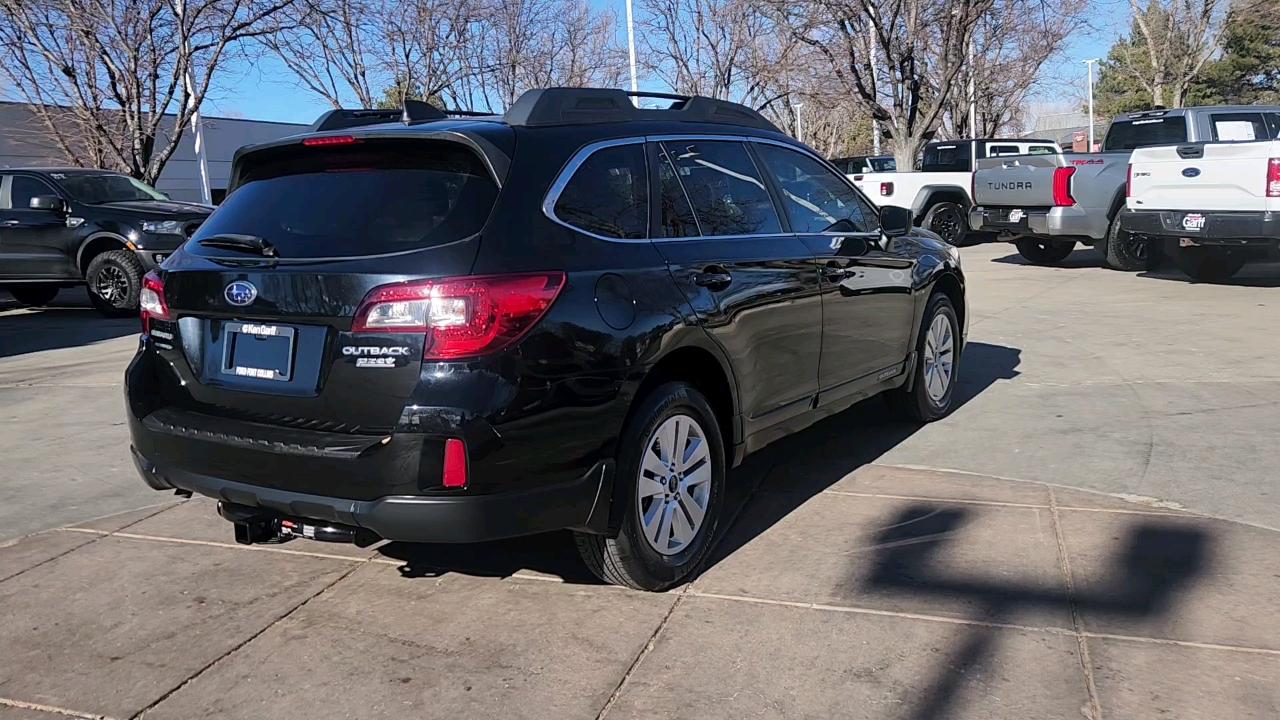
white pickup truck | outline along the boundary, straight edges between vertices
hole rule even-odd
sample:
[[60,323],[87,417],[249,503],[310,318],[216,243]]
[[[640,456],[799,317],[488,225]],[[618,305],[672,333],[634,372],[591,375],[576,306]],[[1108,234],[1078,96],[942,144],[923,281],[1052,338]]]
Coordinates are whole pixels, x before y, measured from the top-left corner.
[[[1130,160],[1126,205],[1129,212],[1122,215],[1123,228],[1131,233],[1162,241],[1165,253],[1173,257],[1180,269],[1195,280],[1220,280],[1232,276],[1249,260],[1280,259],[1280,140],[1265,139],[1258,141],[1191,143],[1135,150]],[[1240,134],[1245,137],[1275,138],[1280,130],[1264,120],[1261,126]]]
[[953,246],[963,243],[969,230],[968,213],[973,204],[972,193],[974,171],[980,159],[1024,155],[1061,155],[1061,150],[1055,141],[1028,139],[977,139],[928,143],[924,148],[918,169],[914,172],[849,173],[850,177],[873,203],[903,207],[911,210],[916,224],[937,234]]

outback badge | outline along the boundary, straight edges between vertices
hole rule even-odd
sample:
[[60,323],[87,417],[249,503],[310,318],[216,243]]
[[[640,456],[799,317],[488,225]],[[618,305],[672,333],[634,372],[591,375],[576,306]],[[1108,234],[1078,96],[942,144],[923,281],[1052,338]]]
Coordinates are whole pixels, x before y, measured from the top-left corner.
[[255,286],[247,281],[238,280],[229,284],[224,291],[224,296],[229,303],[233,305],[242,307],[250,304],[256,299],[258,292]]

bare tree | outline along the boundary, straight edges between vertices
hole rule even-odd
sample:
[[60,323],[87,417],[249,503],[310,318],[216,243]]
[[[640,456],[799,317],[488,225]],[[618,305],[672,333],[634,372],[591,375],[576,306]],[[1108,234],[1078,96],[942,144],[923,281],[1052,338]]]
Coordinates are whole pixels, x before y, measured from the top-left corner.
[[0,0],[0,69],[70,162],[116,168],[153,184],[175,150],[190,119],[207,94],[217,70],[243,40],[275,31],[282,13],[294,0]]
[[1150,94],[1154,105],[1180,107],[1184,102],[1188,88],[1217,49],[1227,5],[1226,0],[1149,0],[1145,7],[1139,5],[1138,0],[1129,0],[1134,14],[1134,24],[1141,36],[1141,42],[1124,45],[1119,69],[1141,84]]
[[777,101],[785,92],[777,89],[788,85],[798,44],[790,33],[780,32],[773,19],[745,0],[640,0],[640,65],[664,84],[679,93],[700,95],[762,107]]
[[383,73],[385,29],[377,27],[385,6],[376,0],[301,0],[287,10],[291,21],[288,29],[262,36],[262,43],[277,55],[297,77],[303,86],[324,98],[335,108],[341,108],[353,99],[357,107],[373,107],[379,88],[379,79]]
[[911,167],[922,146],[939,125],[967,61],[969,41],[980,18],[992,9],[994,0],[762,0],[795,37],[823,55],[827,61],[826,72],[880,124],[900,167]]

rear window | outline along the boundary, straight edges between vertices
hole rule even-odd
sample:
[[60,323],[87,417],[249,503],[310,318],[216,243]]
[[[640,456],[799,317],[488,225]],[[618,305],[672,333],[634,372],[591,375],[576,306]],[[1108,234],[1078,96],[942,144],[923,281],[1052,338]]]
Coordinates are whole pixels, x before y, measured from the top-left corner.
[[1134,120],[1118,120],[1113,122],[1105,137],[1103,151],[1120,151],[1152,146],[1179,144],[1187,141],[1186,121],[1182,115],[1173,117],[1149,118]]
[[922,156],[920,171],[925,172],[967,172],[971,171],[970,154],[970,144],[966,142],[956,142],[952,143],[934,144],[926,146]]
[[496,200],[498,189],[478,158],[469,148],[448,141],[374,141],[342,146],[310,147],[294,146],[267,155],[256,163],[251,157],[239,185],[194,235],[187,249],[199,255],[227,255],[225,250],[207,250],[195,244],[202,238],[225,233],[259,236],[276,246],[280,258],[350,257],[423,249],[463,239],[481,231]]
[[869,158],[868,163],[874,172],[896,172],[896,162],[894,158]]

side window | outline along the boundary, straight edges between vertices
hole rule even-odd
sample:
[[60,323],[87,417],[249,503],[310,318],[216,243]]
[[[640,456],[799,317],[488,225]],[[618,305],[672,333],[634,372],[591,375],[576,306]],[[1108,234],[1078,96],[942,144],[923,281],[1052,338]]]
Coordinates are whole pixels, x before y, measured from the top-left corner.
[[1269,138],[1269,133],[1261,113],[1219,113],[1210,115],[1210,121],[1213,141],[1249,141]]
[[1280,113],[1264,113],[1264,118],[1267,124],[1268,133],[1267,138],[1274,139],[1280,138]]
[[556,217],[568,224],[588,232],[611,238],[641,239],[646,237],[648,221],[648,180],[643,143],[603,148],[594,152],[579,166],[561,192],[554,207]]
[[1022,154],[1021,153],[1017,145],[990,145],[988,151],[988,157],[996,157],[1016,155]]
[[700,232],[687,196],[679,180],[675,169],[665,151],[659,143],[657,147],[658,155],[658,171],[660,198],[660,227],[657,233],[657,237],[668,238],[698,237]]
[[11,190],[11,209],[28,209],[31,198],[43,195],[56,195],[55,191],[42,181],[36,178],[16,174],[12,179]]
[[854,232],[870,232],[879,228],[876,215],[865,206],[855,190],[817,161],[803,153],[769,144],[758,143],[756,149],[766,169],[775,179],[782,195],[784,208],[794,233],[818,233],[826,231],[839,221],[846,220],[852,224]]
[[667,141],[662,144],[678,179],[689,199],[703,236],[720,236],[780,233],[781,228],[773,203],[745,147],[739,141]]

